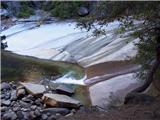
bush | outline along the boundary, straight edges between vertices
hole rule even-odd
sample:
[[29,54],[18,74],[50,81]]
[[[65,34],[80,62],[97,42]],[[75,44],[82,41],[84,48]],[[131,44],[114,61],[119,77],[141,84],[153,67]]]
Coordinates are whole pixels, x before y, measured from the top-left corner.
[[49,5],[46,5],[42,8],[45,10],[50,12],[52,16],[57,17],[64,19],[73,18],[78,17],[77,12],[80,6],[84,6],[85,5],[86,7],[87,3],[88,2],[76,1],[71,1],[73,2],[69,1],[64,1],[66,2],[62,1],[53,1],[49,3],[47,4]]
[[21,6],[19,13],[18,11],[17,17],[22,18],[26,18],[34,14],[34,10],[28,6],[24,5],[22,5],[22,8]]

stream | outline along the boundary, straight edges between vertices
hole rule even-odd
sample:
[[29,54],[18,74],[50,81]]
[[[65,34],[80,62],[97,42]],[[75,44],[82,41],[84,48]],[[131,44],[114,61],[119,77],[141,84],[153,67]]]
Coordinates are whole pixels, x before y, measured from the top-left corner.
[[[6,35],[8,39],[6,39],[8,46],[7,50],[11,51],[16,54],[23,55],[32,56],[37,58],[55,61],[64,61],[64,64],[73,63],[76,67],[76,65],[80,65],[83,69],[85,71],[79,79],[73,76],[77,71],[70,70],[61,77],[50,82],[55,83],[61,83],[68,84],[78,86],[77,88],[78,92],[83,94],[84,103],[101,106],[102,108],[105,105],[109,104],[111,94],[117,95],[120,90],[120,94],[124,97],[130,90],[139,86],[140,82],[134,78],[134,74],[140,67],[129,62],[129,58],[136,56],[137,50],[133,43],[137,43],[140,39],[132,37],[129,35],[135,31],[131,30],[124,33],[117,33],[117,30],[120,23],[116,21],[109,23],[106,28],[106,35],[96,37],[91,34],[92,33],[76,27],[76,23],[72,21],[59,22],[53,22],[49,24],[43,24],[37,28],[37,22],[19,22],[15,25],[6,30],[2,31],[0,35]],[[119,99],[123,101],[123,97]],[[67,69],[71,69],[68,66]]]

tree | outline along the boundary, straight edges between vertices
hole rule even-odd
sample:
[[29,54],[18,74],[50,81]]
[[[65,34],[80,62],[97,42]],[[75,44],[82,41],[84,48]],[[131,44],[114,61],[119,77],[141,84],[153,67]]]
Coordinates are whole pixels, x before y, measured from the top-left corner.
[[125,104],[129,99],[133,98],[134,94],[141,92],[142,92],[147,89],[150,85],[152,83],[157,79],[160,84],[160,11],[160,2],[117,2],[109,1],[107,2],[101,1],[97,2],[94,9],[94,13],[91,12],[89,15],[82,18],[78,20],[79,22],[79,26],[86,27],[89,31],[91,28],[95,28],[96,33],[100,34],[102,33],[98,31],[102,31],[101,29],[97,29],[93,24],[94,22],[98,22],[102,26],[107,24],[107,23],[116,19],[122,22],[125,27],[133,23],[133,20],[139,20],[144,21],[142,27],[141,25],[141,30],[139,30],[135,31],[136,35],[141,39],[140,43],[137,44],[138,48],[138,54],[136,58],[137,63],[141,64],[142,66],[141,70],[138,75],[141,79],[145,79],[146,80],[144,84],[140,87],[134,90],[126,96]]

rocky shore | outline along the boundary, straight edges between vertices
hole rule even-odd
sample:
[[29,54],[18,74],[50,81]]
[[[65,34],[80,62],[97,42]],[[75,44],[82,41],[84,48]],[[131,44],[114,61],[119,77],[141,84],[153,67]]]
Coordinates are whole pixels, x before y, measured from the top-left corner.
[[51,120],[55,120],[65,116],[71,116],[78,111],[84,110],[84,107],[81,102],[71,97],[74,93],[74,90],[64,85],[60,85],[54,88],[49,88],[49,87],[42,84],[28,83],[23,83],[21,82],[17,84],[18,83],[12,82],[2,82],[1,85],[1,116],[2,120]]

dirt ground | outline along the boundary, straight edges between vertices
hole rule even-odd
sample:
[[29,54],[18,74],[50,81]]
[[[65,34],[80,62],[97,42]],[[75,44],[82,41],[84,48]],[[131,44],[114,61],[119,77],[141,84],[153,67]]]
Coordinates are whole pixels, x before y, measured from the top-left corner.
[[145,104],[143,103],[135,105],[131,104],[122,106],[122,107],[112,110],[111,110],[107,112],[77,112],[74,116],[64,117],[59,120],[160,120],[160,98],[157,98],[155,101],[150,104]]

